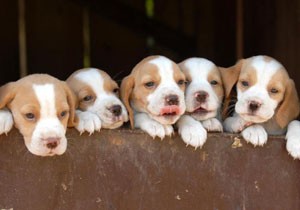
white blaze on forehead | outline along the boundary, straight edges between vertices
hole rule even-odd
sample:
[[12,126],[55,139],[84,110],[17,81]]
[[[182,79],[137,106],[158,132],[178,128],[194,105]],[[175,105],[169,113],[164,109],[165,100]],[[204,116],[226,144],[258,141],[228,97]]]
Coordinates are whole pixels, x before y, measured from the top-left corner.
[[184,64],[184,65],[188,70],[191,77],[192,78],[196,80],[198,78],[202,80],[203,79],[207,79],[209,73],[215,66],[212,62],[206,59],[202,58],[189,58]]
[[267,62],[263,56],[256,56],[252,59],[251,64],[254,68],[256,71],[257,79],[257,83],[265,87],[267,86],[269,82],[272,77],[282,66],[280,63],[273,59]]
[[104,80],[102,76],[98,71],[98,70],[94,68],[90,68],[89,70],[83,71],[75,75],[75,78],[89,85],[97,96],[98,96],[106,92],[103,87],[104,87]]
[[48,117],[52,116],[50,117],[56,116],[56,112],[55,99],[54,85],[52,84],[47,84],[41,85],[33,84],[33,89],[36,95],[41,108],[40,112],[41,116],[41,118]]
[[154,59],[148,62],[155,65],[158,67],[159,74],[161,78],[161,84],[169,84],[173,82],[174,82],[172,63],[170,60],[162,56],[158,56],[160,57]]

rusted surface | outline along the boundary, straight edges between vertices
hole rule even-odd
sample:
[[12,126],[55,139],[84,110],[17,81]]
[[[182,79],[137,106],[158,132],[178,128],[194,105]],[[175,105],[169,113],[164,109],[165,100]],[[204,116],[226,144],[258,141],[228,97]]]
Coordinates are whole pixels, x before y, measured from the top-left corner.
[[294,160],[288,155],[285,149],[285,142],[283,138],[270,138],[266,146],[254,148],[232,135],[210,134],[207,142],[201,150],[185,146],[178,136],[161,141],[157,139],[154,140],[140,131],[134,131],[126,130],[103,130],[99,133],[90,136],[86,134],[79,136],[76,130],[68,130],[69,142],[67,152],[64,156],[43,158],[31,155],[26,149],[19,133],[15,130],[7,136],[0,136],[0,209],[45,210],[64,209],[71,210],[93,209],[116,210],[154,210],[159,209],[163,210],[174,209],[187,210],[191,209],[210,210],[264,210],[268,209],[277,210],[290,210],[300,209],[300,161]]

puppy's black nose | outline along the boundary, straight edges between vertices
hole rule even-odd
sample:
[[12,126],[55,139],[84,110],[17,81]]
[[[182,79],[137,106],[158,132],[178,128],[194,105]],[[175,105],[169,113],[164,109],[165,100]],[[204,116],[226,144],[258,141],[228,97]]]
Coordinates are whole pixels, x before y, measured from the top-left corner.
[[261,105],[262,104],[256,101],[250,101],[249,104],[249,109],[251,112],[255,112],[256,111],[260,108]]
[[112,114],[117,117],[118,116],[120,116],[122,112],[122,107],[119,105],[114,105],[109,108],[109,109]]
[[58,145],[59,144],[60,138],[52,137],[48,137],[50,138],[45,139],[47,148],[51,149],[55,149]]
[[170,95],[166,96],[165,100],[167,105],[178,105],[179,103],[179,99],[177,95]]
[[208,96],[208,93],[205,91],[200,91],[196,93],[195,96],[197,101],[201,103],[205,102]]

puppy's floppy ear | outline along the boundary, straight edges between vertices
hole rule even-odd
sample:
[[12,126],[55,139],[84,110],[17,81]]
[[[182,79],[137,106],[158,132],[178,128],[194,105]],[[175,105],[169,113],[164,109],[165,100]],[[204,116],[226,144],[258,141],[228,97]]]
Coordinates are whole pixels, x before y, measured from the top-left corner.
[[130,97],[134,87],[134,78],[132,74],[123,79],[121,83],[120,90],[120,95],[121,99],[123,102],[128,112],[129,116],[130,123],[132,130],[134,127],[134,121],[133,110],[130,104]]
[[0,109],[4,108],[6,106],[14,99],[16,92],[16,82],[10,82],[0,87]]
[[287,84],[285,93],[284,98],[282,102],[275,115],[275,119],[280,127],[283,128],[287,126],[289,122],[296,118],[299,114],[300,110],[300,107],[298,95],[295,86],[294,81],[291,79],[289,79],[288,84]]
[[232,89],[238,80],[241,69],[245,60],[246,59],[241,59],[233,66],[227,68],[219,67],[223,83],[225,91],[225,98],[227,98],[232,90]]
[[62,82],[65,93],[66,93],[67,99],[69,106],[69,112],[68,127],[73,127],[77,125],[78,123],[78,119],[75,113],[77,106],[78,108],[78,103],[76,95],[73,92],[67,84],[66,82]]

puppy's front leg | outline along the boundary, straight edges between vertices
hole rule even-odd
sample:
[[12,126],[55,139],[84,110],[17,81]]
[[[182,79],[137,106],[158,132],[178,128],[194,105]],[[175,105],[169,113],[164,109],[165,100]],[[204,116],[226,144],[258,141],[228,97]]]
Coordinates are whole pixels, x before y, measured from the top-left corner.
[[188,145],[190,145],[196,148],[199,147],[201,148],[206,141],[207,137],[207,132],[200,122],[187,115],[183,115],[177,122],[178,130],[179,133],[184,142]]
[[300,122],[295,120],[291,122],[290,122],[287,129],[286,140],[287,140],[286,147],[287,150],[292,157],[296,159],[300,159]]
[[86,131],[90,134],[94,133],[94,131],[100,131],[101,127],[101,121],[98,115],[88,111],[84,111],[76,110],[76,114],[78,118],[78,122],[79,121],[76,127],[75,127],[80,133],[81,134]]
[[12,128],[14,123],[12,113],[6,108],[0,110],[0,135],[4,133],[7,134]]
[[172,125],[163,125],[156,121],[152,119],[145,113],[135,113],[134,117],[135,125],[136,128],[139,128],[148,133],[151,137],[155,138],[156,136],[162,139],[166,136],[170,136],[172,135],[174,131]]
[[243,118],[236,114],[232,117],[230,117],[226,118],[223,124],[225,132],[226,131],[232,133],[238,133],[242,131],[247,127],[253,123],[246,122]]

